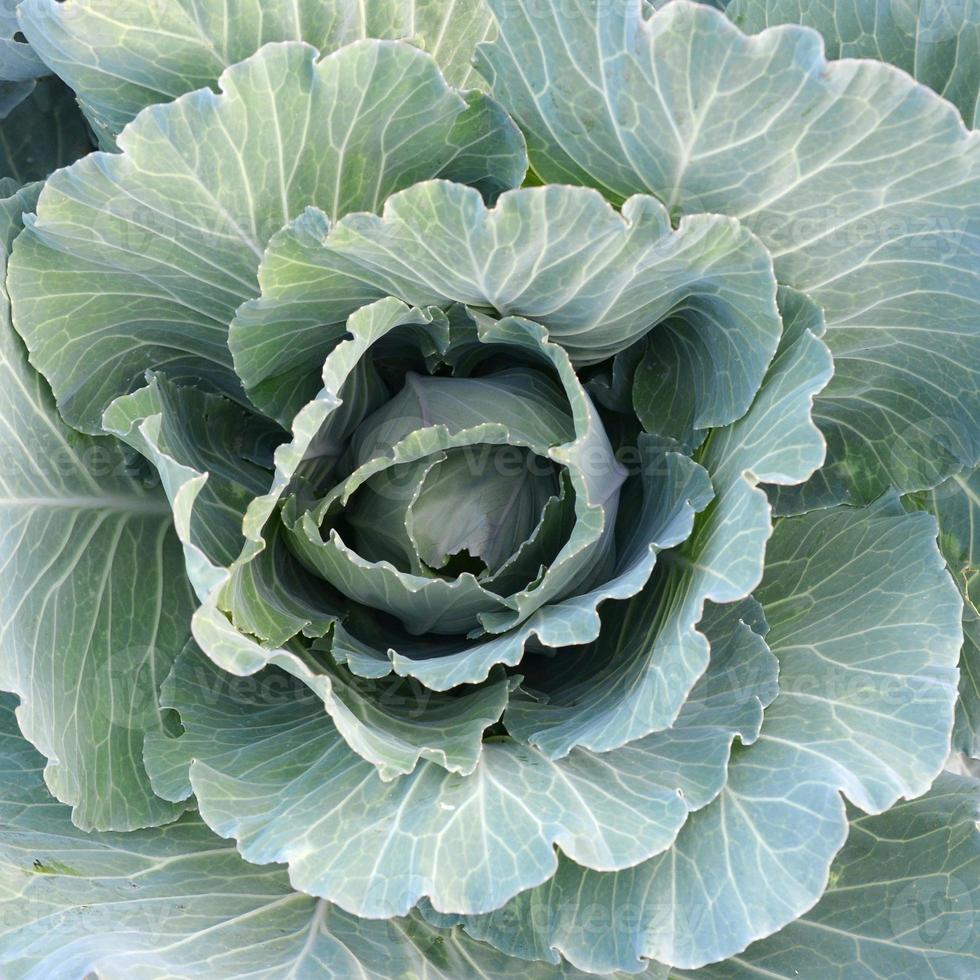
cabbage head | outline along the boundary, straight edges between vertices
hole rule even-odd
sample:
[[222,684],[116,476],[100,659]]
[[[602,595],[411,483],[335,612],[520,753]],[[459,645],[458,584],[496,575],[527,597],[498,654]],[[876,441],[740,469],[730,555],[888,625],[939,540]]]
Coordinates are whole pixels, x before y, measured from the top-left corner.
[[646,977],[973,978],[980,972],[980,613],[980,136],[980,9],[947,0],[672,0],[226,0],[25,0],[0,4],[0,666],[0,946],[0,975],[17,980],[212,978],[520,978]]

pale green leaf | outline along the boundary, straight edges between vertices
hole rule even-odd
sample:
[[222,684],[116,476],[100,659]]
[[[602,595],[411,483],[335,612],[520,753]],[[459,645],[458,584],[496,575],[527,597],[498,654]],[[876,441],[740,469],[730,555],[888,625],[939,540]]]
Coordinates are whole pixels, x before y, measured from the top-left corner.
[[824,38],[828,58],[868,58],[890,63],[906,71],[957,106],[968,127],[975,129],[980,119],[980,9],[972,0],[734,0],[726,8],[727,16],[742,29],[752,34],[784,22],[815,28]]
[[827,466],[822,472],[835,500],[870,501],[891,484],[904,491],[927,488],[980,458],[980,361],[977,356],[980,300],[980,136],[967,131],[954,107],[894,67],[869,60],[825,61],[816,31],[788,25],[746,37],[723,14],[705,5],[675,0],[647,18],[638,0],[608,3],[575,0],[559,6],[488,0],[498,20],[500,38],[478,49],[478,67],[492,83],[492,91],[525,130],[533,169],[543,181],[592,185],[616,203],[638,193],[654,193],[676,214],[730,214],[758,236],[770,251],[779,282],[803,291],[824,310],[836,377],[816,401],[815,415],[829,442]]
[[355,975],[380,980],[461,980],[587,980],[569,965],[532,964],[511,958],[454,930],[435,929],[415,914],[398,920],[360,920],[339,908],[292,889],[285,871],[279,866],[258,867],[242,860],[233,847],[217,838],[194,814],[166,827],[127,833],[81,833],[71,822],[67,808],[49,799],[39,773],[45,761],[17,734],[12,697],[0,696],[0,822],[6,830],[0,838],[0,970],[8,980],[71,980],[96,975],[103,980],[238,980],[245,976],[259,980],[348,980]]
[[[694,337],[714,361],[714,387],[706,393],[697,418],[701,426],[727,423],[745,411],[777,346],[779,328],[770,258],[757,239],[735,221],[717,216],[690,216],[673,231],[666,209],[651,197],[638,196],[617,212],[590,190],[558,186],[527,188],[503,194],[491,210],[469,189],[442,181],[419,184],[388,199],[382,216],[351,215],[337,223],[323,239],[311,235],[308,225],[271,242],[259,271],[262,297],[243,306],[232,326],[230,344],[247,391],[262,404],[266,386],[311,394],[311,364],[292,351],[321,350],[352,310],[372,298],[391,295],[417,306],[463,303],[501,316],[525,316],[546,326],[551,340],[567,348],[576,363],[591,363],[622,350],[670,315],[681,322],[681,333]],[[280,417],[285,406],[297,407],[295,392],[288,401],[274,400],[272,413]]]
[[[55,796],[74,807],[73,818],[79,827],[125,829],[169,822],[184,809],[155,797],[142,762],[143,733],[161,728],[158,689],[187,636],[193,603],[165,495],[144,485],[119,442],[80,435],[62,424],[45,383],[29,366],[20,340],[11,328],[6,293],[0,293],[0,562],[4,583],[0,596],[0,686],[21,696],[18,718],[23,732],[48,759],[44,777]],[[5,206],[0,255],[1,267],[23,210],[30,206],[31,192],[24,191]]]
[[19,0],[0,0],[0,81],[24,82],[48,74],[49,70],[25,40],[17,37],[20,30],[16,12]]
[[280,673],[266,671],[245,688],[201,657],[190,670],[177,669],[167,701],[179,710],[184,734],[163,752],[161,770],[170,786],[177,786],[175,757],[183,750],[190,783],[205,821],[223,835],[236,837],[243,854],[255,862],[286,860],[294,884],[361,914],[384,916],[406,911],[425,895],[440,912],[489,912],[520,891],[549,878],[556,868],[555,844],[581,862],[600,867],[623,867],[661,850],[672,841],[690,809],[702,806],[721,788],[730,744],[736,732],[748,741],[756,736],[763,703],[774,695],[774,662],[760,639],[745,628],[737,644],[721,653],[718,675],[707,680],[675,734],[639,742],[615,755],[599,756],[579,751],[556,763],[506,738],[486,741],[477,769],[469,776],[454,775],[427,761],[409,775],[384,784],[371,765],[353,754],[323,712],[321,700],[298,685],[284,686]]
[[676,976],[702,980],[746,980],[764,977],[791,980],[890,980],[930,978],[972,980],[980,970],[980,955],[976,943],[980,897],[980,837],[975,826],[980,813],[980,782],[944,773],[926,795],[870,817],[852,811],[848,840],[831,868],[829,886],[816,906],[785,929],[715,966]]
[[962,637],[959,621],[961,602],[935,545],[936,523],[925,514],[905,515],[896,501],[887,499],[867,510],[834,509],[780,522],[767,551],[766,578],[757,593],[771,627],[767,639],[780,661],[780,696],[767,712],[762,739],[805,747],[811,774],[835,781],[853,803],[868,812],[882,811],[901,797],[911,798],[928,790],[948,752],[956,683],[956,659]]
[[[770,935],[811,908],[827,886],[830,863],[847,836],[842,790],[853,803],[873,813],[885,810],[901,797],[925,793],[945,762],[956,695],[956,662],[960,641],[958,597],[935,547],[935,526],[926,515],[905,515],[894,499],[867,510],[837,508],[779,522],[769,546],[766,576],[758,593],[771,627],[766,639],[779,661],[779,695],[766,709],[761,733],[755,744],[733,751],[727,782],[717,799],[689,817],[672,847],[654,859],[616,874],[587,871],[564,859],[552,881],[521,896],[499,915],[538,924],[537,944],[560,951],[579,967],[596,972],[643,969],[645,956],[676,967],[693,968],[736,954],[752,941]],[[597,931],[589,917],[594,909],[604,909],[603,929]]]
[[940,548],[964,598],[963,628],[964,641],[960,659],[960,699],[957,706],[957,717],[953,740],[953,748],[973,758],[980,758],[980,488],[980,469],[955,475],[928,493],[914,495],[906,499],[907,507],[930,511],[938,520]]
[[483,84],[470,65],[475,44],[492,36],[492,18],[481,0],[370,0],[369,4],[355,0],[231,0],[218,4],[205,0],[114,0],[109,8],[102,0],[72,0],[66,5],[56,0],[25,0],[20,6],[20,26],[37,53],[78,92],[93,123],[111,139],[147,105],[169,101],[196,88],[215,85],[225,69],[247,58],[268,42],[306,41],[326,53],[363,38],[409,39],[431,53],[451,84],[464,89]]
[[[742,620],[753,617],[752,600],[745,603],[710,607],[701,626],[711,641],[711,660],[671,729],[649,736],[600,758],[618,764],[619,758],[635,760],[664,780],[670,772],[676,792],[691,811],[700,809],[716,797],[724,785],[733,738],[737,734],[743,744],[751,744],[759,734],[764,708],[777,695],[776,662],[764,641]],[[434,922],[444,925],[462,923],[472,936],[482,938],[510,954],[558,963],[559,957],[546,924],[554,911],[547,902],[547,884],[526,902],[520,896],[499,912],[479,917],[441,916],[428,909],[424,913]],[[607,916],[619,913],[615,907],[600,914],[600,906],[591,906],[590,921],[578,923],[590,934],[608,927]]]
[[[693,453],[708,433],[697,423],[705,402],[712,397],[718,371],[709,351],[676,321],[667,321],[641,343],[617,356],[608,382],[614,407],[621,412],[635,411],[645,430],[672,441]],[[803,295],[781,286],[777,293],[777,304],[784,324],[779,347],[784,350],[806,329],[816,337],[823,337],[825,326],[820,309]]]
[[[228,684],[227,698],[265,682],[253,676],[265,666],[275,666],[293,676],[320,697],[339,734],[358,755],[372,764],[384,782],[414,771],[420,760],[428,759],[449,772],[469,775],[480,761],[483,731],[501,719],[511,683],[500,673],[485,685],[443,696],[396,678],[381,683],[363,679],[296,644],[282,649],[266,649],[234,630],[213,604],[207,603],[195,614],[194,631],[201,648],[216,665],[233,676],[224,677],[211,666],[203,669],[200,652],[190,650],[179,660],[163,688],[161,704],[179,709],[183,688],[203,685],[210,676],[212,684]],[[162,734],[146,737],[146,765],[157,794],[176,802],[191,795],[186,780],[187,763],[194,754],[192,737],[179,740],[186,759],[180,783],[174,783],[174,740]],[[196,737],[210,738],[201,728]]]
[[10,263],[10,284],[16,325],[32,352],[32,361],[50,381],[65,419],[87,431],[97,432],[102,412],[112,399],[139,386],[146,368],[162,370],[174,383],[193,383],[245,400],[227,348],[227,327],[238,305],[255,294],[257,268],[268,239],[307,205],[316,204],[335,218],[348,211],[378,208],[387,195],[420,179],[441,176],[471,181],[490,194],[519,182],[524,172],[524,146],[512,123],[476,96],[468,101],[446,86],[432,58],[400,42],[361,41],[319,59],[312,47],[297,42],[271,45],[221,75],[221,95],[202,89],[167,105],[149,107],[120,137],[121,154],[94,154],[50,178]]
[[224,580],[223,568],[240,555],[244,542],[242,520],[250,501],[268,488],[272,473],[243,458],[238,451],[248,412],[220,396],[206,394],[194,388],[174,386],[162,376],[151,376],[149,386],[115,400],[103,416],[103,428],[129,444],[155,465],[174,511],[176,530],[184,546],[188,574],[201,600]]

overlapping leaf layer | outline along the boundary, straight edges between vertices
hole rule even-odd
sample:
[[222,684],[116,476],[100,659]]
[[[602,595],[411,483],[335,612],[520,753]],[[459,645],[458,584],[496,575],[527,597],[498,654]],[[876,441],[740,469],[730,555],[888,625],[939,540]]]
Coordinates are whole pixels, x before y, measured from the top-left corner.
[[0,5],[0,569],[0,782],[0,972],[9,977],[516,977],[651,976],[972,977],[980,966],[977,782],[943,771],[952,747],[966,771],[980,752],[980,646],[977,577],[980,424],[980,142],[975,131],[977,18],[953,4],[747,2],[346,2],[24,0]]

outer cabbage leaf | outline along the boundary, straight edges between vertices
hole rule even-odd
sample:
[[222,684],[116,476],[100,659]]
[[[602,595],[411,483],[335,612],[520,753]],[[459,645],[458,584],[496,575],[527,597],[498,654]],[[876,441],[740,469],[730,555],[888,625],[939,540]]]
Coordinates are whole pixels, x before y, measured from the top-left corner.
[[735,0],[726,7],[727,16],[746,32],[755,33],[771,26],[788,23],[804,25],[818,30],[824,38],[828,58],[869,58],[890,63],[906,71],[957,106],[967,126],[976,129],[980,118],[980,8],[969,0],[799,0]]
[[0,0],[0,81],[23,82],[48,74],[49,69],[26,42],[17,36],[20,30],[16,13],[19,0]]
[[893,499],[866,510],[837,508],[779,522],[769,545],[766,574],[758,594],[771,627],[766,639],[779,661],[779,694],[766,711],[760,736],[754,744],[733,752],[726,784],[715,801],[689,817],[670,850],[634,868],[613,874],[588,871],[564,859],[553,879],[472,926],[475,934],[506,950],[524,942],[541,951],[558,950],[583,969],[641,971],[647,957],[682,968],[694,968],[736,954],[753,941],[773,933],[811,908],[826,888],[831,861],[845,840],[847,822],[841,791],[866,812],[882,812],[901,798],[925,793],[945,762],[956,694],[960,604],[935,546],[935,524],[925,515],[906,515]]
[[915,495],[905,499],[908,507],[927,510],[938,519],[940,548],[964,598],[963,628],[964,640],[960,661],[960,695],[953,738],[953,749],[974,758],[980,758],[980,488],[980,469],[955,475],[928,493]]
[[478,49],[478,67],[492,83],[492,90],[526,132],[533,169],[542,180],[595,186],[616,202],[642,192],[656,194],[675,213],[714,212],[736,216],[770,249],[778,281],[805,292],[824,309],[836,377],[816,402],[815,413],[829,443],[825,502],[872,500],[890,484],[903,490],[927,488],[980,457],[980,364],[976,355],[980,272],[980,136],[967,132],[953,107],[894,68],[871,61],[825,61],[817,33],[788,25],[747,38],[716,9],[676,0],[644,20],[638,0],[605,4],[575,0],[560,7],[489,0],[500,25],[500,39]]
[[546,327],[551,340],[567,348],[576,364],[595,362],[624,349],[672,313],[712,357],[717,382],[701,407],[698,421],[703,426],[728,423],[746,410],[779,341],[779,324],[771,262],[764,248],[736,222],[719,216],[691,216],[673,230],[665,207],[649,196],[637,196],[617,212],[592,191],[559,186],[523,189],[503,194],[491,210],[472,190],[443,181],[419,184],[387,199],[381,217],[353,214],[341,220],[320,240],[306,223],[274,239],[258,272],[263,296],[242,306],[231,329],[230,344],[247,392],[268,413],[281,418],[296,410],[303,395],[312,395],[309,352],[324,349],[331,336],[371,290],[375,297],[394,296],[416,306],[463,304],[536,320]]
[[[186,639],[193,605],[165,497],[139,480],[117,442],[80,436],[61,422],[44,381],[29,367],[21,342],[10,326],[6,292],[0,293],[0,562],[5,583],[0,593],[0,687],[20,694],[19,721],[25,734],[49,760],[44,776],[53,794],[74,807],[73,818],[79,827],[125,829],[169,822],[184,809],[155,797],[142,762],[143,733],[162,727],[157,691]],[[0,268],[4,263],[11,239],[38,189],[34,186],[3,202]]]
[[763,976],[796,980],[869,980],[930,977],[965,980],[976,976],[980,961],[976,949],[976,922],[980,891],[980,838],[975,827],[980,811],[980,782],[944,772],[926,795],[871,817],[850,809],[849,838],[832,865],[828,888],[814,908],[781,931],[720,964],[678,977],[738,980]]
[[169,101],[196,88],[214,85],[226,69],[252,55],[267,42],[306,41],[324,52],[363,38],[412,39],[431,53],[453,86],[470,89],[483,82],[470,68],[474,45],[492,35],[492,19],[482,0],[370,0],[298,0],[292,3],[238,0],[217,4],[203,0],[168,0],[149,4],[140,0],[114,0],[110,8],[101,0],[23,0],[19,12],[21,28],[41,58],[78,93],[88,116],[108,141],[148,105]]
[[[730,751],[736,734],[744,746],[757,739],[765,708],[777,693],[776,661],[759,633],[768,629],[754,600],[722,606],[710,605],[700,626],[712,643],[710,664],[692,691],[671,729],[643,738],[611,754],[597,756],[598,760],[632,758],[651,771],[661,771],[661,779],[671,772],[676,793],[691,811],[700,809],[716,797],[725,784]],[[532,919],[525,918],[521,897],[502,912],[479,917],[440,914],[424,903],[423,912],[432,923],[443,925],[463,923],[473,936],[485,936],[512,955],[558,962],[546,931],[540,929],[539,908],[534,907]],[[606,927],[605,921],[592,921],[587,932]],[[514,909],[524,921],[510,921]]]
[[965,753],[973,759],[980,758],[980,615],[973,606],[965,606],[963,621],[964,640],[960,663],[961,676],[960,687],[960,698],[957,705],[956,724],[953,737],[953,749]]
[[387,195],[420,179],[441,176],[470,181],[490,195],[521,181],[524,170],[524,145],[512,123],[482,95],[463,97],[447,87],[431,57],[400,42],[360,41],[318,60],[315,49],[300,43],[271,44],[221,75],[221,95],[201,89],[166,105],[149,107],[120,137],[121,154],[95,154],[52,176],[16,245],[9,272],[15,322],[32,353],[32,363],[49,379],[65,419],[85,431],[97,432],[103,410],[114,397],[135,388],[148,368],[164,371],[172,381],[193,383],[245,400],[225,341],[235,307],[254,294],[256,270],[269,237],[308,204],[317,204],[334,218],[350,210],[378,208]]
[[417,915],[386,921],[358,919],[340,909],[292,889],[284,871],[276,866],[258,868],[242,860],[232,847],[226,846],[193,814],[166,827],[127,833],[81,833],[71,822],[67,808],[48,798],[39,773],[45,761],[19,736],[13,714],[14,699],[4,694],[0,699],[0,818],[5,831],[0,840],[0,968],[9,980],[68,980],[97,975],[105,980],[160,980],[178,977],[273,980],[288,976],[301,980],[344,980],[356,974],[384,980],[399,980],[410,975],[421,980],[519,980],[586,980],[574,968],[515,960],[459,932],[432,928]]
[[[522,889],[549,878],[556,868],[555,845],[593,867],[622,867],[669,846],[690,810],[703,806],[721,789],[730,744],[737,733],[746,742],[757,736],[762,706],[775,694],[775,664],[763,641],[745,626],[719,652],[714,673],[706,679],[674,732],[635,743],[615,755],[599,756],[579,751],[556,763],[507,738],[488,740],[474,774],[463,778],[425,761],[410,775],[385,785],[371,765],[354,756],[326,717],[320,699],[268,671],[246,687],[232,681],[201,656],[181,658],[167,690],[167,703],[178,709],[185,734],[174,740],[152,739],[147,754],[163,789],[196,794],[203,818],[221,834],[235,836],[244,855],[254,861],[286,860],[294,884],[363,915],[386,916],[409,910],[423,895],[445,913],[494,909]],[[624,806],[631,818],[623,824]]]

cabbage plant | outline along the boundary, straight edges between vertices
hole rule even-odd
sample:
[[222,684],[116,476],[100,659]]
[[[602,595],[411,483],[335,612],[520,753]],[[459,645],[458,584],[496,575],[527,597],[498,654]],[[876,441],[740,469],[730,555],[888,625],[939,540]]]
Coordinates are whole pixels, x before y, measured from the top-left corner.
[[619,0],[294,0],[65,0],[0,4],[0,259],[0,569],[0,973],[7,978],[424,977],[974,977],[980,967],[980,787],[980,592],[980,140],[976,135],[978,10],[938,0],[733,0],[732,4]]

